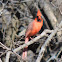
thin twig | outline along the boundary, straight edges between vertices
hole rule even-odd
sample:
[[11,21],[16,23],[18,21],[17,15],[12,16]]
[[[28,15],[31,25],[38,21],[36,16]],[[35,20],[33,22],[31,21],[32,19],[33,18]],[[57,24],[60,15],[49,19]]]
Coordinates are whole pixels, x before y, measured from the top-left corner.
[[8,50],[12,50],[11,49],[7,47],[3,44],[0,42],[0,43],[2,46],[4,48]]
[[58,60],[58,57],[61,52],[62,52],[62,47],[59,52],[58,50],[58,54],[56,51],[52,56],[53,57],[50,57],[47,61],[47,62],[51,62],[49,61],[54,59]]
[[[17,54],[17,53],[12,51],[11,49],[7,47],[3,44],[0,42],[0,43],[2,46],[3,47],[8,50],[5,52],[5,54],[7,51],[11,51],[11,53],[10,52],[6,53],[8,54],[10,53],[11,54],[12,53],[13,55],[13,53],[19,58],[21,58],[21,56]],[[6,61],[8,61],[7,59]],[[8,59],[9,59],[9,58],[8,57]]]
[[7,50],[3,53],[3,51],[1,55],[0,53],[0,57],[7,53],[8,50]]
[[20,1],[23,2],[30,2],[34,0],[26,0],[24,1]]

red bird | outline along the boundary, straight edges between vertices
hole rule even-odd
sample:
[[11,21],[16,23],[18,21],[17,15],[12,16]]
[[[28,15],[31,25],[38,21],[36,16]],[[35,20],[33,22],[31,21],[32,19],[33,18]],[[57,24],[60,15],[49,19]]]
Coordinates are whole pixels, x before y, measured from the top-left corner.
[[[38,10],[37,15],[37,17],[28,25],[25,35],[25,43],[27,43],[28,42],[30,37],[33,36],[39,32],[43,25],[43,20],[41,16],[43,15],[41,14],[40,10]],[[23,52],[22,57],[23,60],[27,59],[27,48],[29,47],[25,47]]]

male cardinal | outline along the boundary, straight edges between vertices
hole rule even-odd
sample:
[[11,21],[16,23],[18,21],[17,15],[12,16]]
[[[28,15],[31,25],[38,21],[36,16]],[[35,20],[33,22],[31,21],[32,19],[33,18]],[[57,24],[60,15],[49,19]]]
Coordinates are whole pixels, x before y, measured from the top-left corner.
[[[40,13],[40,9],[39,11],[38,9],[37,16],[28,26],[25,34],[25,43],[27,43],[28,42],[30,37],[33,36],[39,32],[43,25],[43,21],[41,11]],[[27,48],[29,47],[25,47],[23,52],[22,57],[23,60],[27,59]]]

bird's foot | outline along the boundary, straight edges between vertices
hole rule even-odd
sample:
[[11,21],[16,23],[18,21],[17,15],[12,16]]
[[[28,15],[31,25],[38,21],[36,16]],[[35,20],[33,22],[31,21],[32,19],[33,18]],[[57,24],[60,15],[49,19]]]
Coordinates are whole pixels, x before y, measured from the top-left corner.
[[31,40],[34,38],[30,37]]

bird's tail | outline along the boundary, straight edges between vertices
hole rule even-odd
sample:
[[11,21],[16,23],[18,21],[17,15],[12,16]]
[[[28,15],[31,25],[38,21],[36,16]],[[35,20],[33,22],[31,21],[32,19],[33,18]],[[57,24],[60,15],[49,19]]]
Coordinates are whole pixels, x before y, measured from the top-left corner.
[[[28,46],[26,46],[23,51],[22,56],[23,61],[24,60],[27,59],[27,54]],[[29,38],[25,38],[25,42],[26,44],[29,40]]]

